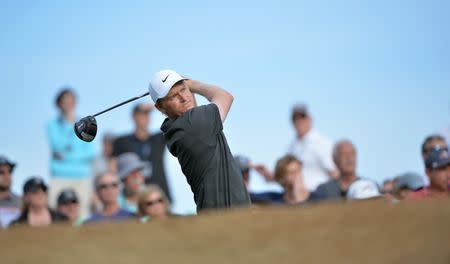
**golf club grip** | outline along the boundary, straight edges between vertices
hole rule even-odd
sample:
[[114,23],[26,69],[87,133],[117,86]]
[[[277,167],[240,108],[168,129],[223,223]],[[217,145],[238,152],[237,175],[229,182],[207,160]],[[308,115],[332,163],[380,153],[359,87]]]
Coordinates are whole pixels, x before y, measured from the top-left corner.
[[146,93],[140,96],[135,97],[123,102],[109,108],[93,115],[95,117],[100,115],[104,113],[114,109],[128,103],[136,100],[146,96],[149,95],[149,92],[146,92]]

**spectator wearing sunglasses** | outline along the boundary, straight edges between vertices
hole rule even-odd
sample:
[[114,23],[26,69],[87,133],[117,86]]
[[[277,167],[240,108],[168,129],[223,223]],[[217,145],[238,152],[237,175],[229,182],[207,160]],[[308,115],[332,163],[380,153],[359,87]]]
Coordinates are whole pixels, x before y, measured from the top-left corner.
[[429,180],[430,184],[429,186],[412,193],[408,197],[408,199],[416,200],[426,198],[450,198],[450,192],[448,188],[448,182],[450,179],[450,157],[449,152],[445,149],[437,149],[429,153],[425,161],[425,172]]
[[138,206],[138,214],[142,222],[145,222],[151,219],[162,219],[166,218],[171,215],[169,209],[170,211],[170,203],[166,195],[162,189],[157,185],[152,184],[147,186],[144,190],[139,193]]
[[62,214],[65,215],[74,226],[78,226],[82,224],[83,221],[80,215],[80,206],[78,197],[74,189],[63,189],[59,194],[57,200],[57,211]]
[[[302,161],[305,187],[309,191],[315,191],[317,187],[331,179],[337,179],[339,174],[332,159],[333,142],[327,137],[323,135],[313,128],[313,119],[309,110],[305,104],[296,104],[292,111],[292,123],[295,130],[295,138],[288,149],[288,153],[295,156],[297,159]],[[269,181],[275,180],[274,175],[263,165],[255,165],[255,169]]]
[[425,138],[425,139],[422,145],[421,150],[423,160],[425,161],[429,154],[435,150],[443,149],[448,151],[447,143],[445,139],[445,138],[440,135],[436,134],[434,134]]
[[[427,158],[430,153],[436,150],[440,150],[440,149],[448,151],[447,143],[445,139],[445,138],[438,134],[433,134],[428,136],[427,136],[422,144],[421,149],[422,158],[424,162],[425,162]],[[426,187],[430,184],[429,179],[427,176],[423,176],[425,183]]]
[[47,226],[52,224],[56,222],[64,222],[68,220],[66,216],[59,213],[53,210],[48,207],[48,187],[40,177],[32,177],[25,182],[23,189],[24,196],[23,197],[23,205],[22,212],[18,219],[11,223],[12,226],[21,225],[36,226]]
[[132,218],[136,215],[126,210],[121,208],[118,202],[119,188],[119,180],[116,174],[109,172],[104,172],[96,177],[94,183],[96,192],[102,206],[101,211],[94,214],[88,219],[84,223],[90,224],[89,223],[109,221],[114,221],[123,220]]

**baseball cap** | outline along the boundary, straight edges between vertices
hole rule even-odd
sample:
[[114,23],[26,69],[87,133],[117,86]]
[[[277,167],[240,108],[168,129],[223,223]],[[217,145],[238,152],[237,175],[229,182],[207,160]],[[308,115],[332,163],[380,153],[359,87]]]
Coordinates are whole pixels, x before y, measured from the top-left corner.
[[26,181],[23,187],[23,193],[36,192],[34,191],[41,190],[47,192],[48,187],[47,186],[41,177],[32,177]]
[[424,187],[425,183],[423,179],[419,174],[412,172],[408,172],[403,174],[396,177],[393,182],[395,192],[401,189],[406,189],[414,191],[418,190]]
[[250,168],[250,159],[248,157],[241,155],[235,155],[234,158],[238,165],[241,172],[248,171]]
[[306,117],[310,116],[310,113],[308,107],[305,103],[298,103],[294,105],[292,109],[292,119],[294,120],[301,115],[301,116]]
[[78,197],[76,193],[73,189],[63,189],[58,196],[57,200],[57,204],[60,205],[62,205],[72,203],[78,203]]
[[435,169],[445,167],[450,164],[450,157],[448,151],[445,149],[434,149],[428,156],[425,161],[425,167],[428,169]]
[[138,155],[134,153],[130,152],[128,153],[124,153],[118,156],[117,165],[118,171],[118,175],[121,180],[123,180],[131,173],[136,170],[141,170],[145,167],[144,166]]
[[348,190],[347,195],[347,199],[350,200],[355,200],[368,199],[378,197],[381,195],[379,191],[378,187],[376,183],[372,181],[363,179],[360,179],[351,184]]
[[157,100],[166,97],[173,85],[182,80],[186,79],[176,72],[172,70],[162,70],[153,75],[149,85],[149,92],[153,101],[156,103]]
[[9,160],[6,156],[0,155],[0,165],[9,165],[11,167],[11,171],[13,170],[16,165],[16,164]]

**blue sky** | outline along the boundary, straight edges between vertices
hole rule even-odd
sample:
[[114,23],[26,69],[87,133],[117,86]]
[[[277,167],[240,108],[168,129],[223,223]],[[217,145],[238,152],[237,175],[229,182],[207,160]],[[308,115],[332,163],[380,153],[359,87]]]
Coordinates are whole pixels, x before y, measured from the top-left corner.
[[[55,94],[63,84],[73,86],[79,95],[78,115],[85,116],[126,99],[145,92],[151,75],[157,70],[171,68],[196,79],[220,85],[234,94],[235,102],[225,125],[225,132],[233,152],[247,154],[256,162],[263,162],[271,166],[284,153],[294,134],[289,119],[291,105],[297,102],[307,102],[313,114],[315,127],[334,140],[349,137],[358,147],[360,175],[379,181],[405,171],[423,172],[419,151],[420,145],[425,136],[450,124],[450,3],[446,1],[309,1],[229,1],[217,3],[208,1],[171,1],[167,2],[141,1],[31,1],[1,1],[0,6],[0,74],[1,86],[0,109],[3,116],[0,151],[19,163],[15,174],[14,189],[19,193],[24,179],[31,175],[39,175],[48,178],[48,150],[44,124],[57,114],[53,103]],[[108,130],[120,134],[131,130],[130,105],[98,118],[100,135]],[[176,190],[176,207],[179,212],[192,210],[193,204],[184,180],[172,160],[169,167],[172,188]],[[252,175],[252,189],[261,190],[267,188],[258,176]],[[153,112],[151,130],[158,130],[163,117]]]

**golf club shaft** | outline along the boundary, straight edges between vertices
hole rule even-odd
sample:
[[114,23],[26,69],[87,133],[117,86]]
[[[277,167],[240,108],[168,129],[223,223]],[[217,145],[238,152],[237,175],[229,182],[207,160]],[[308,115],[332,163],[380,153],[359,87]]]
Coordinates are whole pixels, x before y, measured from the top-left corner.
[[114,109],[128,103],[136,100],[146,96],[149,95],[149,92],[146,92],[146,93],[140,96],[135,97],[123,102],[109,108],[93,115],[95,117],[100,115],[104,113]]

